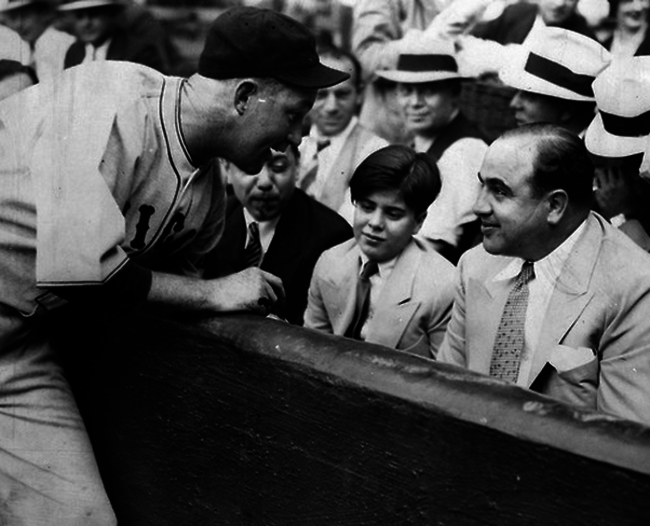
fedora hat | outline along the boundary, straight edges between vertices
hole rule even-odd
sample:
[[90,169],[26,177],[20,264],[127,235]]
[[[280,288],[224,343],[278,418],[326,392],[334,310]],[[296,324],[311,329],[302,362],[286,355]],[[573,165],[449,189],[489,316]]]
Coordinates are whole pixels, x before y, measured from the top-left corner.
[[123,7],[126,5],[120,0],[61,0],[58,10],[63,12],[100,7],[106,7],[110,6]]
[[568,30],[554,27],[546,27],[535,32],[531,37],[499,72],[500,79],[507,85],[521,90],[574,101],[594,101],[594,94],[591,86],[597,75],[609,65],[612,56],[605,48],[593,39]]
[[465,78],[459,71],[453,42],[445,40],[427,40],[415,43],[406,48],[399,54],[396,69],[388,70],[380,70],[376,72],[377,76],[393,81],[403,83],[425,83],[453,79]]
[[593,85],[598,113],[585,133],[585,145],[591,153],[604,157],[624,157],[645,152],[649,142],[650,130],[650,56],[640,56],[636,57],[617,59],[597,77]]

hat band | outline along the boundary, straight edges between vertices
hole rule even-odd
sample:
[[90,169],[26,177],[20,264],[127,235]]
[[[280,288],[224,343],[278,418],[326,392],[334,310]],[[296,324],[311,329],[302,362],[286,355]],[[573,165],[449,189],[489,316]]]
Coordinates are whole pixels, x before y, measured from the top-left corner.
[[591,85],[596,78],[589,75],[575,73],[566,67],[541,56],[531,52],[525,66],[525,71],[542,79],[586,97],[595,97]]
[[600,113],[604,129],[610,134],[623,137],[641,137],[650,135],[650,111],[634,117],[623,117],[602,111]]
[[399,57],[397,69],[401,71],[416,72],[424,72],[441,71],[458,72],[458,67],[456,61],[453,57],[448,55],[420,54],[404,54]]

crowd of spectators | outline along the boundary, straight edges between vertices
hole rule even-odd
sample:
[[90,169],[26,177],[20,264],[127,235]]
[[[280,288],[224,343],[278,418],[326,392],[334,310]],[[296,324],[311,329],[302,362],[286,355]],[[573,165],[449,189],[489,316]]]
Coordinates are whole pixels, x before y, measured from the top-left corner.
[[[38,274],[56,266],[56,283],[79,282],[94,254],[65,269],[67,253],[54,246],[63,239],[70,247],[91,227],[56,208],[71,196],[60,188],[88,188],[92,193],[82,207],[87,212],[95,201],[111,231],[102,240],[113,247],[98,262],[102,280],[142,297],[170,300],[179,310],[205,310],[202,285],[223,294],[212,311],[251,310],[309,328],[374,343],[466,367],[580,406],[650,424],[650,323],[646,322],[650,288],[650,73],[649,0],[247,0],[245,9],[229,9],[211,26],[195,73],[184,76],[183,51],[147,6],[124,0],[1,0],[0,9],[0,93],[1,139],[18,142],[7,130],[27,128],[35,135],[2,162],[17,162],[6,172],[20,178],[19,155],[27,155],[35,173],[43,177],[53,156],[59,192],[27,191],[30,231],[39,230],[38,249],[11,253],[10,264],[25,256]],[[242,44],[241,35],[225,22],[231,15],[237,24],[247,16],[270,23]],[[56,236],[56,228],[36,221],[34,200],[75,234]],[[45,301],[30,289],[44,286],[30,274],[27,284],[10,289],[16,297],[29,288],[28,305]],[[89,136],[87,155],[68,145],[86,140],[80,124],[91,117],[96,133]],[[169,268],[203,278],[184,282],[158,272]],[[77,294],[54,286],[55,303],[77,300]],[[65,101],[50,114],[35,114],[50,97]],[[201,254],[191,253],[191,268],[173,265],[185,260],[184,250],[199,243]],[[487,135],[493,121],[505,122],[510,117],[505,134]],[[164,200],[170,212],[160,218],[148,200]],[[71,132],[56,138],[55,118],[60,118]],[[62,151],[39,146],[47,132]],[[131,245],[117,242],[125,220]],[[175,186],[183,188],[155,193],[156,184]],[[6,209],[9,224],[23,213]],[[131,187],[120,178],[143,178]],[[75,151],[72,174],[64,170]],[[90,110],[96,89],[97,116]],[[107,179],[113,196],[97,181]],[[170,250],[181,237],[186,246]],[[163,172],[179,178],[156,179]],[[95,176],[81,177],[84,166]]]

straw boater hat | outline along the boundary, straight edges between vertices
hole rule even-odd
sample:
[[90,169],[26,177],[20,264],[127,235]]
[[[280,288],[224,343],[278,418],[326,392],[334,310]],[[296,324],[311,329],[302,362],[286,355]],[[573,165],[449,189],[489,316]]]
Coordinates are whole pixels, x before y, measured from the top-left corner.
[[458,66],[455,56],[454,44],[450,41],[431,40],[427,44],[419,43],[404,51],[399,55],[396,69],[390,70],[380,70],[375,73],[379,76],[392,81],[403,83],[425,83],[453,79],[465,78],[458,72]]
[[517,89],[574,101],[594,101],[594,95],[591,86],[597,75],[609,65],[611,57],[608,51],[593,39],[571,31],[560,28],[549,27],[539,30],[501,70],[499,76],[504,83]]
[[639,56],[634,58],[616,59],[593,83],[598,113],[586,131],[585,144],[588,150],[593,154],[604,157],[624,157],[645,152],[648,147],[650,132],[650,56]]
[[70,11],[100,7],[114,6],[115,7],[123,7],[126,5],[120,0],[61,0],[58,10],[63,12]]

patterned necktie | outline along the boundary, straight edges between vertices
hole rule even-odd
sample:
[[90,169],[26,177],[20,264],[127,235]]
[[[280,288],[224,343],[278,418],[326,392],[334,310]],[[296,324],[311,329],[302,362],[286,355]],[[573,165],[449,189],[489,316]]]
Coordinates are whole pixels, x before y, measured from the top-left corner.
[[361,330],[368,316],[370,303],[370,277],[378,272],[378,264],[373,261],[367,261],[364,266],[357,282],[357,289],[355,315],[345,335],[350,338],[361,340]]
[[249,236],[249,240],[244,250],[244,262],[245,268],[253,267],[257,267],[260,265],[262,257],[262,247],[260,239],[259,226],[257,222],[251,222],[248,227]]
[[518,377],[524,343],[524,332],[529,293],[528,283],[535,277],[533,263],[526,261],[522,266],[521,272],[517,277],[515,284],[508,296],[495,339],[489,372],[490,376],[516,382]]
[[303,174],[300,178],[299,186],[303,191],[307,192],[316,179],[319,165],[318,158],[319,153],[325,148],[329,146],[331,142],[329,139],[318,139],[315,152],[310,161],[306,163],[302,171]]

